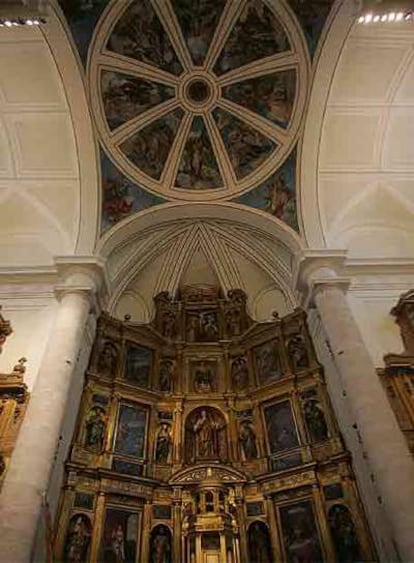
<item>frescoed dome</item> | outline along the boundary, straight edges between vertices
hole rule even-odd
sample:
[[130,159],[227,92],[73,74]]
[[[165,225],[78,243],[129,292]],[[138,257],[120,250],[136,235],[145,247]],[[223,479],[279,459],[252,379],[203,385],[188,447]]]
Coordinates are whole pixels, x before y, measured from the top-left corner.
[[88,69],[93,110],[103,146],[119,168],[132,180],[153,192],[171,199],[198,200],[224,199],[240,194],[266,180],[285,159],[295,143],[306,99],[309,63],[304,38],[294,15],[284,3],[267,0],[134,0],[111,3],[98,24],[90,51]]

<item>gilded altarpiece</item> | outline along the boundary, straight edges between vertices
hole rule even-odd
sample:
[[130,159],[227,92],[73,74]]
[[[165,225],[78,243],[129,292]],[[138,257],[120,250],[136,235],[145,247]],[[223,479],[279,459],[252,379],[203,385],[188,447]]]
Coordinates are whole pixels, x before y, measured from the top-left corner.
[[297,310],[286,317],[263,323],[252,322],[246,311],[247,296],[236,288],[223,297],[214,286],[182,287],[176,299],[164,292],[155,297],[156,314],[151,325],[136,325],[103,316],[99,319],[97,335],[89,366],[62,494],[55,543],[56,559],[69,562],[136,563],[258,563],[375,560],[373,548],[353,476],[350,457],[343,444],[328,397],[322,369],[316,359],[303,311]]
[[379,376],[382,382],[401,429],[407,441],[410,451],[414,456],[414,289],[402,294],[397,304],[391,311],[400,329],[404,350],[401,354],[386,354],[384,358],[385,368],[378,370]]

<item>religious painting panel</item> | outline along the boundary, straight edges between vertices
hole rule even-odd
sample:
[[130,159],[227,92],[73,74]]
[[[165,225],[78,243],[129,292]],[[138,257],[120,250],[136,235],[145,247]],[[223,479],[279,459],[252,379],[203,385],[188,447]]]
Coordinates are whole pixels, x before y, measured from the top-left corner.
[[224,7],[227,0],[196,0],[172,0],[172,4],[178,20],[193,62],[197,66],[202,66]]
[[214,67],[214,72],[219,75],[262,58],[271,56],[289,49],[289,41],[280,22],[262,0],[258,0],[254,2],[247,2],[233,28]]
[[173,87],[136,77],[123,73],[106,70],[101,71],[101,89],[105,113],[108,125],[111,131],[149,109],[173,97],[175,94]]
[[114,446],[114,450],[116,453],[141,459],[145,456],[147,420],[148,416],[148,410],[143,406],[121,403],[119,407]]
[[265,523],[260,521],[255,521],[248,527],[248,541],[249,563],[273,563],[270,534],[269,530]]
[[201,394],[211,393],[217,391],[218,385],[218,368],[216,360],[207,360],[203,359],[190,362],[190,391]]
[[147,388],[150,386],[152,366],[153,364],[153,350],[140,346],[129,346],[127,350],[125,370],[124,374],[127,381],[141,387]]
[[119,54],[160,68],[168,72],[178,75],[182,72],[182,68],[169,38],[165,32],[150,0],[134,0],[120,17],[109,38],[107,46],[109,50]]
[[322,563],[323,560],[320,541],[318,534],[315,516],[311,501],[303,501],[279,508],[284,546],[287,560],[290,563],[296,563],[299,561],[308,561],[314,563]]
[[269,406],[264,409],[267,437],[269,448],[271,454],[296,447],[299,445],[298,435],[290,401],[286,400]]
[[337,558],[341,563],[351,563],[363,560],[354,524],[350,512],[347,507],[341,504],[336,504],[331,506],[328,512],[328,521],[331,534]]
[[172,535],[170,529],[166,526],[162,524],[158,524],[151,532],[150,539],[150,544],[149,563],[172,563]]
[[67,534],[65,539],[63,559],[65,563],[80,562],[88,561],[92,531],[92,526],[89,518],[85,514],[79,513],[74,515],[73,515],[69,522]]
[[282,374],[279,351],[279,339],[273,339],[258,346],[253,349],[253,354],[257,377],[259,384],[266,384],[281,378]]
[[185,453],[186,461],[192,463],[199,461],[216,460],[224,461],[227,457],[227,445],[226,422],[224,416],[219,410],[212,407],[202,406],[192,411],[187,417],[185,427]]
[[283,128],[287,127],[290,120],[295,100],[296,84],[296,74],[295,70],[291,69],[239,82],[223,88],[223,93],[226,98],[255,112]]
[[186,317],[186,338],[187,342],[218,342],[220,335],[218,313],[214,310],[207,310],[205,311],[188,311]]
[[262,133],[243,122],[228,112],[217,107],[213,112],[213,116],[220,133],[236,176],[238,180],[244,178],[253,172],[277,149],[277,145],[271,140],[265,137]]
[[183,117],[183,110],[177,109],[154,121],[140,130],[121,144],[120,149],[131,162],[149,176],[157,180],[160,179],[166,162]]
[[106,508],[100,548],[99,561],[102,563],[135,563],[136,559],[140,518],[140,514],[126,509],[112,508]]
[[223,185],[215,154],[202,117],[196,116],[193,120],[192,126],[179,164],[176,182],[176,186],[184,188],[197,190],[210,189],[217,189]]

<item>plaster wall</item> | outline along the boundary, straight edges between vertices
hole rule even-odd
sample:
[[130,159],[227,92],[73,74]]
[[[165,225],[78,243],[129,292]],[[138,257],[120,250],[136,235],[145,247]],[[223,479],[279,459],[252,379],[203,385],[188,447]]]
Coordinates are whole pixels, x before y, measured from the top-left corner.
[[388,353],[400,353],[404,350],[399,329],[390,311],[396,304],[401,294],[414,287],[414,274],[398,272],[399,268],[396,267],[396,275],[382,274],[355,277],[348,293],[348,300],[355,319],[360,329],[363,339],[376,367],[383,367],[383,356]]

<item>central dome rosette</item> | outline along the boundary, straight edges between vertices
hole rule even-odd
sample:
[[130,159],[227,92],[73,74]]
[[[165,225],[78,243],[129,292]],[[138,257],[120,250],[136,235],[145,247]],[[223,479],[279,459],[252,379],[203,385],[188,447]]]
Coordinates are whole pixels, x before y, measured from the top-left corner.
[[221,0],[134,0],[111,2],[98,24],[90,50],[88,69],[92,105],[101,141],[114,162],[132,180],[153,192],[171,199],[212,200],[232,197],[258,185],[280,166],[296,142],[307,94],[309,62],[304,39],[294,15],[285,3],[279,1]]

